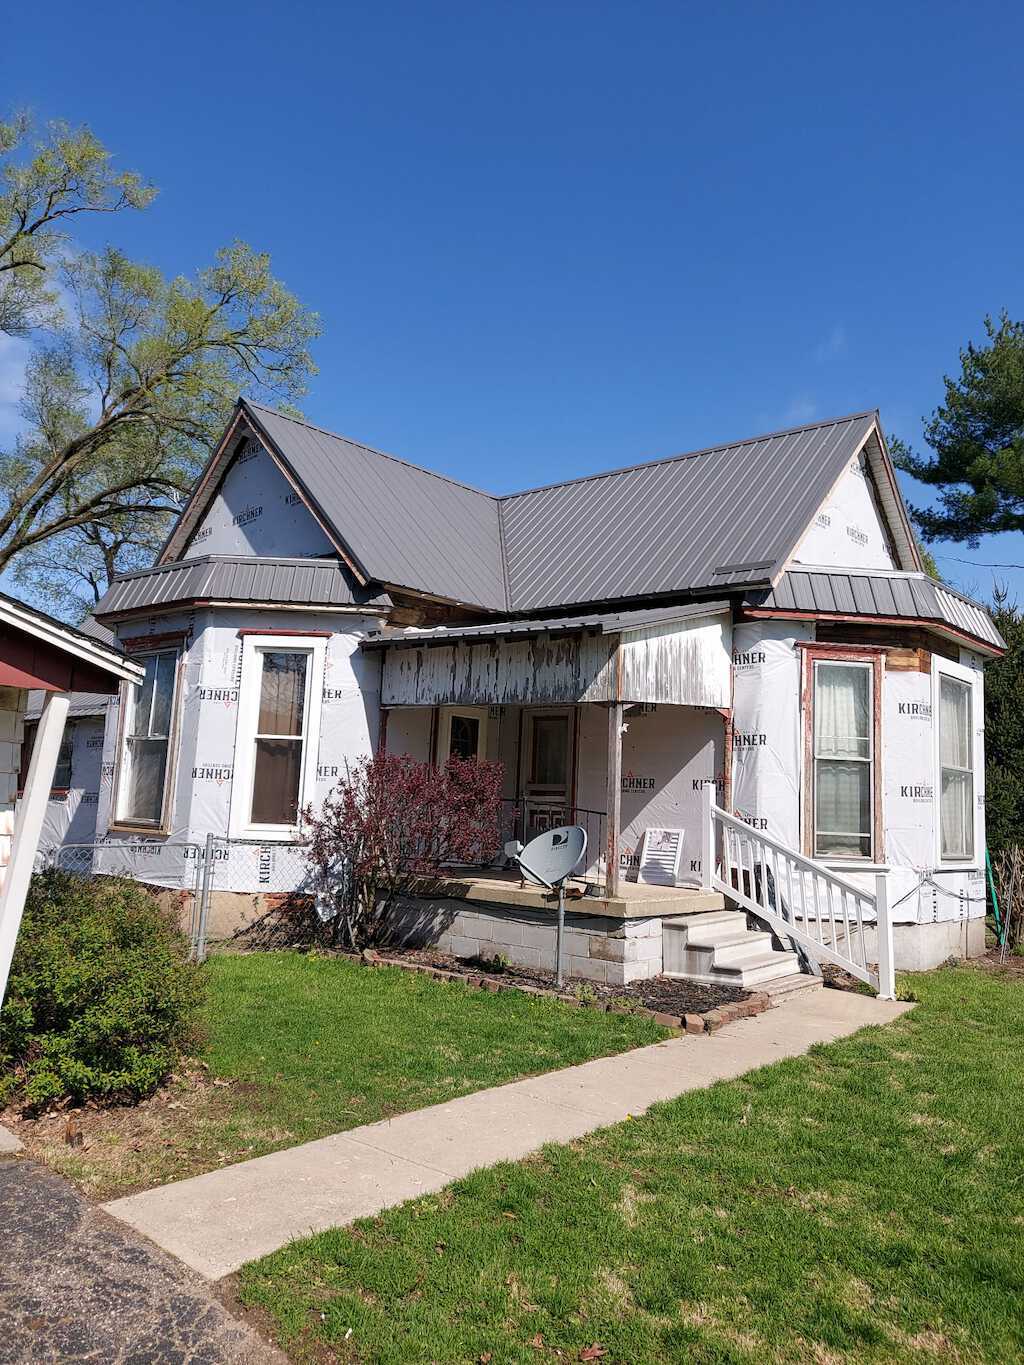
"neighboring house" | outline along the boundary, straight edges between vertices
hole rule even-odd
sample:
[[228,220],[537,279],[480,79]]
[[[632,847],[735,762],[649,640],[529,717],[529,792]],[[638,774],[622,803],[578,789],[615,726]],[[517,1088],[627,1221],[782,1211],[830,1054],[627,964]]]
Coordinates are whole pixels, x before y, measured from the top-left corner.
[[[39,842],[39,853],[45,860],[55,848],[74,845],[87,846],[95,841],[104,738],[108,710],[117,705],[117,694],[77,692],[72,696]],[[40,690],[33,690],[28,695],[24,720],[24,738],[18,783],[19,793],[23,790],[45,696]],[[90,618],[81,626],[81,634],[117,648],[114,633]],[[64,866],[74,869],[77,859],[69,851],[63,858]],[[89,866],[89,851],[83,846],[79,863]]]
[[[0,1001],[2,1005],[29,884],[62,751],[65,726],[73,695],[114,693],[122,684],[128,690],[142,678],[142,669],[126,659],[119,648],[68,626],[6,595],[0,593]],[[24,753],[26,703],[31,692],[40,697],[30,757]]]
[[[173,885],[175,873],[158,869],[160,842],[197,844],[213,833],[260,848],[259,877],[247,844],[224,845],[216,885],[239,892],[288,889],[288,873],[270,871],[282,843],[295,840],[301,808],[321,801],[350,761],[380,745],[437,762],[456,752],[504,762],[507,825],[525,837],[552,824],[578,820],[590,833],[591,920],[621,935],[647,829],[679,830],[677,886],[712,887],[701,795],[706,787],[751,830],[869,887],[876,869],[887,868],[900,959],[925,965],[982,949],[984,900],[983,663],[1004,647],[985,609],[925,576],[876,412],[868,412],[499,498],[243,400],[153,568],[115,581],[94,613],[147,672],[144,686],[107,717],[96,830],[103,841],[146,842],[148,879]],[[656,914],[645,900],[651,940],[611,976],[661,970],[662,921],[700,903],[682,890]],[[463,918],[445,942],[489,941],[533,951],[521,924],[502,933]]]

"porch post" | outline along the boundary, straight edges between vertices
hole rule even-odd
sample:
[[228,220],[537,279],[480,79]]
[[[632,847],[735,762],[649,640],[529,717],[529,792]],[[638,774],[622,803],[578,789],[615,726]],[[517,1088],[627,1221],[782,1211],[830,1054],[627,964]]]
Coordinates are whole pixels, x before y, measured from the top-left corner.
[[619,893],[620,870],[619,865],[619,845],[621,806],[622,730],[624,707],[621,701],[608,704],[608,736],[606,818],[606,871],[605,888],[607,897],[617,897]]
[[0,894],[0,1004],[5,996],[10,969],[51,789],[70,702],[70,694],[65,692],[46,692],[22,799],[17,809],[10,857]]
[[888,898],[887,874],[881,873],[875,877],[876,927],[878,954],[879,998],[886,1000],[896,1000],[894,957],[893,924]]

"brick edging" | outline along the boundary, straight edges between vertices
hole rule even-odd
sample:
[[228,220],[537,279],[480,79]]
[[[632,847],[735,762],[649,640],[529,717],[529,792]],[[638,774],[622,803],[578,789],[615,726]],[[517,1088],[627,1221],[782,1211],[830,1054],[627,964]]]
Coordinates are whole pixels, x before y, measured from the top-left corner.
[[715,1033],[734,1020],[758,1015],[770,1008],[770,997],[764,993],[752,993],[746,1000],[728,1003],[714,1008],[703,1014],[690,1013],[678,1016],[639,1005],[634,1009],[605,1000],[583,1000],[556,990],[511,981],[505,982],[479,973],[451,971],[422,963],[378,955],[366,949],[360,956],[364,965],[374,967],[389,966],[428,975],[437,980],[455,982],[492,993],[515,990],[525,994],[555,999],[570,1005],[602,1012],[628,1014],[647,1019],[665,1027],[684,1031],[689,1034]]

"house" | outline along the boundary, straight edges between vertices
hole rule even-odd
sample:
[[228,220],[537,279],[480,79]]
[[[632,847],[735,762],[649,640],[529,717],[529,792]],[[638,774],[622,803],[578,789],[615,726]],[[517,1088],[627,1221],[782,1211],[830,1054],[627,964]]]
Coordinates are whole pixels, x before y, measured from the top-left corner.
[[[120,687],[131,690],[142,678],[142,668],[123,657],[121,649],[74,629],[6,595],[0,593],[0,1004],[5,992],[26,897],[62,749],[66,720],[74,694],[114,695]],[[39,699],[34,731],[26,745],[25,709],[30,692]]]
[[[983,665],[1004,647],[985,609],[925,575],[876,412],[871,411],[498,497],[242,399],[153,568],[116,579],[94,613],[145,671],[145,682],[106,717],[96,829],[99,841],[141,848],[138,875],[171,886],[187,874],[160,850],[218,838],[217,890],[250,898],[300,884],[292,849],[301,808],[321,800],[351,760],[379,746],[438,762],[453,754],[502,760],[507,830],[524,837],[569,820],[588,829],[587,898],[570,934],[573,971],[616,981],[675,967],[726,980],[736,911],[764,911],[763,953],[786,947],[779,923],[795,924],[790,945],[803,955],[831,913],[831,960],[883,961],[888,937],[869,938],[884,896],[898,962],[922,967],[984,947]],[[472,880],[414,917],[420,929],[465,954],[487,945],[528,963],[550,962],[550,914],[534,894],[491,877]],[[668,885],[651,885],[639,866],[657,846],[671,854]],[[773,974],[760,958],[742,981]],[[861,936],[856,954],[846,924],[851,914]]]

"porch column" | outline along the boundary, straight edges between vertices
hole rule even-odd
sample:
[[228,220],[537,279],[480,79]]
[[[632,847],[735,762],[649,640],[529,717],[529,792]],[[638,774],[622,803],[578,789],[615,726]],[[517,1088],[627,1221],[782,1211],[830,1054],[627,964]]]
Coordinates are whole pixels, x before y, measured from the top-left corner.
[[619,896],[620,869],[619,864],[619,844],[620,830],[623,702],[608,704],[607,786],[606,799],[606,871],[605,888],[607,897]]
[[65,692],[46,692],[22,799],[18,807],[12,841],[11,855],[0,894],[0,1004],[5,995],[13,955],[50,793],[70,702],[70,694]]

